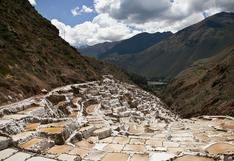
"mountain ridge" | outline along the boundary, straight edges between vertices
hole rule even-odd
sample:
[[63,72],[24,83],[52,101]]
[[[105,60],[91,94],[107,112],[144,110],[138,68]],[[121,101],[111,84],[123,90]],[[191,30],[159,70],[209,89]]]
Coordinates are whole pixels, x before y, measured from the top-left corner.
[[119,41],[115,41],[117,42],[106,42],[93,45],[94,46],[78,47],[77,49],[81,54],[85,56],[96,57],[102,53],[103,53],[115,46],[115,45],[119,43]]
[[133,55],[129,54],[122,56],[111,56],[103,59],[117,65],[124,69],[129,71],[149,78],[156,77],[166,77],[169,79],[174,77],[181,71],[185,69],[191,65],[195,61],[200,59],[205,58],[212,56],[217,53],[223,49],[227,46],[234,42],[234,39],[232,35],[234,35],[234,13],[230,12],[231,13],[222,12],[209,17],[202,21],[186,28],[176,33],[167,39],[164,40],[139,53]]
[[120,41],[120,43],[119,43],[112,48],[108,50],[104,53],[100,54],[99,58],[101,59],[105,59],[107,57],[113,55],[111,54],[123,55],[128,54],[132,54],[143,51],[145,49],[160,42],[161,41],[173,35],[171,32],[165,32],[159,33],[161,32],[151,33],[144,32],[139,34],[138,34],[128,39]]

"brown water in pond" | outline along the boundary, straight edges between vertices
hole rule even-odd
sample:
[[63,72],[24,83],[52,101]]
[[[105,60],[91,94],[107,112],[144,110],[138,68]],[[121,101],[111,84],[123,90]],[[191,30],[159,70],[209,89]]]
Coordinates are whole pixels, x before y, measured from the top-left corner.
[[72,147],[67,145],[63,145],[59,146],[57,145],[48,150],[48,153],[57,154],[67,153],[74,148]]
[[20,144],[19,147],[23,149],[29,149],[34,145],[42,141],[44,139],[38,138],[34,138],[25,143],[24,144]]
[[47,124],[47,127],[63,127],[67,124],[63,121],[59,122],[58,122]]
[[110,160],[115,161],[128,161],[129,154],[128,156],[128,154],[120,153],[107,153],[109,154],[105,155],[102,161],[112,161]]
[[175,160],[173,161],[216,161],[214,159],[202,157],[196,156],[185,156],[178,158]]
[[228,121],[221,123],[221,126],[225,129],[234,130],[234,121]]
[[207,151],[211,154],[222,154],[230,152],[234,152],[234,145],[223,143],[217,143],[215,144],[214,144],[208,147],[206,150]]
[[95,105],[91,105],[86,108],[86,113],[89,114],[93,113],[94,112],[96,107],[98,104],[93,104]]
[[145,129],[143,125],[131,124],[129,124],[129,128],[128,132],[132,134],[137,134],[135,135],[145,133]]
[[25,128],[26,131],[35,131],[38,127],[40,124],[41,123],[29,123],[31,124],[27,124]]
[[53,127],[51,128],[44,128],[40,129],[40,131],[48,134],[57,134],[62,133],[63,129],[63,128],[58,127],[58,128]]

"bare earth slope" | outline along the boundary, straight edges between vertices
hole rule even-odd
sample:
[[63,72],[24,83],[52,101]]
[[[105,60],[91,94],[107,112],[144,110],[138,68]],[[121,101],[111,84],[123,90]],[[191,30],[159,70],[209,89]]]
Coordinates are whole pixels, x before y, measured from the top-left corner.
[[[43,89],[50,89],[59,86],[71,83],[83,82],[89,80],[94,80],[99,79],[103,68],[108,65],[97,61],[86,58],[82,56],[72,47],[58,36],[59,32],[50,22],[38,14],[34,8],[30,4],[27,0],[1,0],[0,3],[0,70],[0,104],[2,104],[20,99],[37,94]],[[113,70],[119,71],[118,70],[113,68]]]
[[216,56],[196,62],[194,65],[182,72],[171,82],[169,84],[164,94],[165,99],[172,109],[181,115],[185,117],[196,116],[205,114],[214,115],[227,115],[234,116],[234,45],[232,45],[221,52]]

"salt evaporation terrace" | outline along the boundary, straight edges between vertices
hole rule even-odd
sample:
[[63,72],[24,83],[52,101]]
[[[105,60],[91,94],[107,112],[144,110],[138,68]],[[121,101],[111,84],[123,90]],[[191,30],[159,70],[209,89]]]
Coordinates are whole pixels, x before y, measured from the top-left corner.
[[70,85],[56,89],[43,95],[37,96],[9,105],[0,107],[0,160],[9,161],[52,161],[56,160],[67,161],[78,161],[78,160],[91,161],[164,161],[168,160],[173,161],[234,161],[234,118],[222,116],[202,116],[198,118],[186,119],[181,119],[169,111],[163,108],[166,106],[155,96],[138,88],[138,87],[117,81],[111,76],[104,76],[103,80],[81,84]]

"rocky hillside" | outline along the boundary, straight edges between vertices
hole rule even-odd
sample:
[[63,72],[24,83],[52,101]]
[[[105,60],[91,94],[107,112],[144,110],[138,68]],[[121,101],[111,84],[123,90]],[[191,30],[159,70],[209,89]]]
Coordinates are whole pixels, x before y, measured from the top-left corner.
[[141,33],[130,38],[122,41],[117,44],[112,48],[101,54],[100,54],[99,58],[102,59],[112,59],[113,56],[117,57],[120,56],[124,55],[129,54],[133,55],[142,51],[162,41],[163,40],[168,38],[173,35],[171,32],[166,32],[162,33],[156,32],[158,33],[149,34],[151,33]]
[[140,53],[132,55],[130,54],[119,57],[112,57],[108,60],[113,63],[118,65],[123,68],[149,78],[156,77],[165,77],[172,78],[180,72],[188,67],[194,62],[200,59],[207,58],[216,54],[221,51],[226,47],[234,42],[234,13],[227,13],[223,12],[210,17],[196,24],[186,28],[178,32],[172,36],[165,40],[147,49]]
[[168,86],[164,94],[164,97],[167,102],[174,111],[185,117],[195,116],[202,115],[227,115],[234,116],[234,44],[233,44],[215,56],[210,58],[201,60],[197,62],[192,66],[179,74]]
[[[27,0],[0,0],[0,53],[1,57],[0,62],[0,104],[4,104],[10,102],[39,93],[43,89],[48,89],[67,84],[99,79],[101,74],[103,74],[103,69],[108,65],[91,59],[83,57],[72,47],[58,36],[59,32],[50,22],[38,14],[34,8],[30,4]],[[113,67],[111,67],[112,73],[116,74],[113,71],[121,72]]]
[[87,56],[94,57],[98,57],[101,53],[105,53],[108,50],[112,48],[119,43],[118,41],[116,42],[106,42],[94,45],[93,46],[83,47],[77,49],[82,55]]

